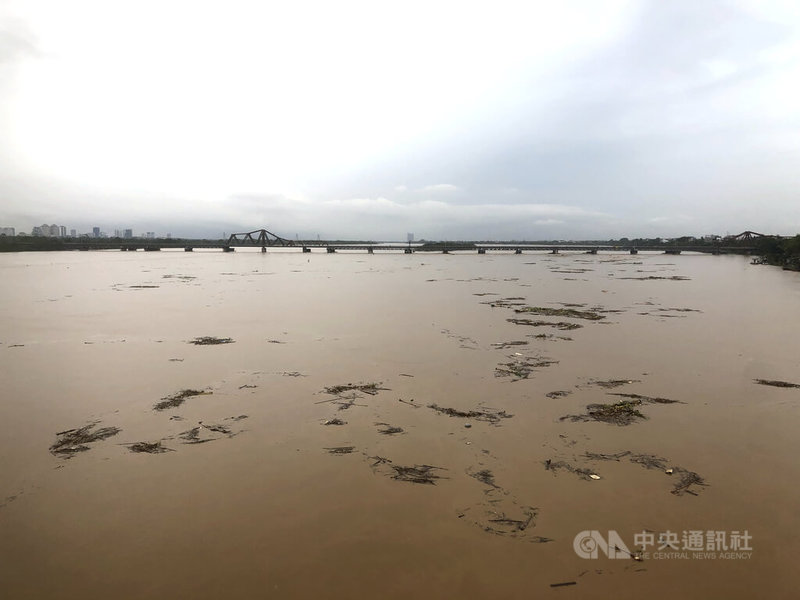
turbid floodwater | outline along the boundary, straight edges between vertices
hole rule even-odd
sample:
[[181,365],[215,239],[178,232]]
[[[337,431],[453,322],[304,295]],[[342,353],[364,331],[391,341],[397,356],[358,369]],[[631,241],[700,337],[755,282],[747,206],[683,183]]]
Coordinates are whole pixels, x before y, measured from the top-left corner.
[[3,599],[292,598],[796,598],[800,511],[800,372],[800,274],[750,264],[746,257],[648,254],[412,254],[249,252],[96,252],[7,254],[0,256],[0,583]]

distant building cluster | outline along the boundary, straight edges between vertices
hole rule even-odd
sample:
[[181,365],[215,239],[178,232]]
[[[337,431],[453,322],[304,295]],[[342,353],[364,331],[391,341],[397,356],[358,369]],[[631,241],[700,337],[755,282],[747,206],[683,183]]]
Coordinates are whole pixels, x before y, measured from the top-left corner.
[[67,231],[65,226],[43,224],[40,226],[34,226],[30,235],[45,237],[67,237]]
[[[66,226],[53,224],[52,225],[45,224],[32,227],[30,235],[36,237],[75,238],[79,237],[84,238],[107,238],[111,236],[99,227],[93,227],[90,233],[83,233],[79,234],[75,228],[67,230]],[[135,236],[132,228],[115,229],[113,235],[114,238],[129,239],[137,238],[148,239],[156,239],[156,233],[151,231],[145,232]],[[21,231],[17,234],[16,227],[8,227],[2,226],[0,229],[0,236],[13,237],[19,235],[19,236],[29,235]],[[171,234],[167,233],[166,237],[171,239]]]

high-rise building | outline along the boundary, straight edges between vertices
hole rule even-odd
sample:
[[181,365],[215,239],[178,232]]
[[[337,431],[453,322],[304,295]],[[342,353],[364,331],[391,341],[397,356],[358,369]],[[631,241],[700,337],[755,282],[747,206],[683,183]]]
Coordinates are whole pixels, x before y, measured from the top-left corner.
[[67,237],[67,228],[64,226],[60,226],[60,231],[59,233],[60,237]]
[[70,237],[74,237],[73,238],[77,237],[77,233],[76,229],[70,229]]
[[123,236],[126,239],[130,239],[134,236],[133,235],[132,229],[124,229]]
[[13,227],[0,227],[0,236],[15,236],[15,228]]
[[145,237],[148,239],[154,239],[155,237],[155,233],[153,232],[146,232],[146,233]]
[[42,228],[39,226],[34,226],[32,229],[31,235],[34,236],[42,236],[43,234]]
[[93,227],[92,232],[92,237],[97,238],[101,237],[100,236],[100,228],[98,227]]

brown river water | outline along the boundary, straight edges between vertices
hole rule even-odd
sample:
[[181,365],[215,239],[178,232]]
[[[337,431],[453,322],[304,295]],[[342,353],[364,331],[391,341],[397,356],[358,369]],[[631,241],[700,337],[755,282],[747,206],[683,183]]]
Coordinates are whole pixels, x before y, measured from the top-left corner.
[[[644,254],[402,254],[258,252],[240,250],[228,255],[218,251],[25,253],[0,255],[0,593],[3,599],[316,598],[796,598],[800,521],[800,388],[759,384],[756,379],[800,384],[800,274],[750,264],[746,257]],[[630,408],[628,425],[598,420],[598,403]],[[86,444],[66,442],[60,432],[83,427],[109,436]],[[185,390],[195,390],[182,404],[157,411],[153,405]],[[231,344],[192,345],[201,336],[231,337]],[[137,442],[159,443],[160,453],[135,452]],[[521,312],[526,306],[562,310]],[[350,383],[363,389],[327,389]]]

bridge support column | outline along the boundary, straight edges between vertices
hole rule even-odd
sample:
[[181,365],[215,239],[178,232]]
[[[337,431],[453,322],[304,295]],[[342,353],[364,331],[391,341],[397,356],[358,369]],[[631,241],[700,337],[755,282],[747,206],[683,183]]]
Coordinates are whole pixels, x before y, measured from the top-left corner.
[[266,246],[262,246],[261,251],[262,253],[266,253],[267,251],[267,250]]
[[410,248],[406,248],[405,250],[404,248],[404,254],[412,254],[413,252],[414,251]]
[[518,248],[516,249],[515,250],[515,254],[518,255],[522,254],[522,249]]
[[332,247],[328,246],[330,247],[327,247],[327,253],[335,253],[336,251],[336,249]]
[[184,248],[185,253],[186,252],[191,252],[193,251],[193,247],[188,246]]
[[587,254],[596,255],[598,252],[598,250],[596,249],[591,249],[587,251]]
[[374,252],[373,247],[372,249],[371,247],[367,249],[369,255],[370,254],[374,254]]
[[681,250],[670,249],[666,249],[668,250],[665,250],[665,254],[675,255],[679,255],[681,252]]
[[630,255],[634,255],[638,254],[638,250],[634,248],[630,249]]
[[551,251],[551,254],[558,254],[559,252],[557,248],[553,248]]
[[304,253],[310,253],[311,251],[311,249],[305,246],[303,246],[302,251]]
[[223,252],[234,252],[235,249],[234,248],[229,246],[226,246],[222,248]]
[[480,254],[484,254],[486,253],[486,249],[484,248],[478,248],[477,253]]
[[441,253],[445,254],[449,254],[449,250],[445,249],[441,251],[443,252]]

